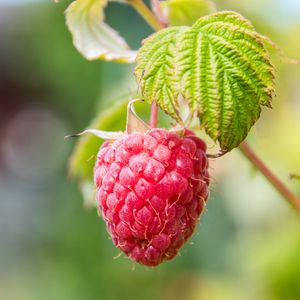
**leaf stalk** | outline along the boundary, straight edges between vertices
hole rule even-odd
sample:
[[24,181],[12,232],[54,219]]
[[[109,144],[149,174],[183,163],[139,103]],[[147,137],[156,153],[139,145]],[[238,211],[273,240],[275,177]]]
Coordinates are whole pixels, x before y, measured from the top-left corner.
[[164,24],[161,23],[154,14],[142,0],[128,0],[128,2],[145,20],[155,31],[157,31],[165,27]]
[[155,101],[153,101],[151,107],[150,125],[151,128],[155,128],[157,127],[158,111],[158,107]]

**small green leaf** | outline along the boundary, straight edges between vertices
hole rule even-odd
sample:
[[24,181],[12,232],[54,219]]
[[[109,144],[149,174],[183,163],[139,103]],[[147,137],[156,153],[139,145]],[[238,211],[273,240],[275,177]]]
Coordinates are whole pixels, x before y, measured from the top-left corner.
[[142,47],[138,53],[135,74],[143,96],[147,102],[156,101],[164,111],[178,121],[180,120],[178,100],[181,96],[188,102],[191,112],[197,112],[201,124],[212,139],[218,141],[223,152],[229,151],[240,144],[260,115],[262,105],[270,107],[274,92],[274,69],[263,43],[264,37],[257,33],[250,22],[235,12],[220,12],[201,18],[191,27],[172,27],[162,30],[146,39]]
[[198,18],[216,11],[216,8],[213,2],[209,0],[169,0],[161,2],[162,10],[167,19],[169,24],[173,26],[184,25],[192,25]]
[[73,36],[73,42],[78,51],[88,60],[101,59],[108,61],[114,61],[126,63],[132,63],[135,61],[136,51],[131,51],[124,39],[113,29],[104,22],[104,9],[107,4],[107,0],[76,0],[70,4],[66,11],[66,23]]

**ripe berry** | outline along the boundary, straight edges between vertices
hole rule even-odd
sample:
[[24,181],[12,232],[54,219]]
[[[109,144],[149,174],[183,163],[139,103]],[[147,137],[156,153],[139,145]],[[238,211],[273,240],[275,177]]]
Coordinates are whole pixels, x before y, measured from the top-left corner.
[[94,171],[94,179],[97,190],[96,196],[100,212],[106,222],[107,228],[115,245],[128,255],[133,260],[148,266],[155,266],[166,260],[172,259],[187,240],[193,233],[208,196],[209,177],[208,172],[208,161],[206,155],[206,144],[187,129],[184,136],[162,129],[153,129],[146,134],[132,133],[112,143],[105,142],[99,151]]

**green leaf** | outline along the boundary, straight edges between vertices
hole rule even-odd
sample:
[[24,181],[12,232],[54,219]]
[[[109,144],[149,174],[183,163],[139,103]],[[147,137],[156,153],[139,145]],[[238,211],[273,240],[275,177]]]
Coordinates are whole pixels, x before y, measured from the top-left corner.
[[240,144],[260,115],[262,105],[271,107],[271,101],[274,95],[274,69],[263,43],[264,37],[256,32],[250,22],[235,12],[219,12],[199,19],[192,27],[172,27],[162,30],[146,39],[142,47],[138,53],[135,74],[144,98],[149,103],[156,101],[164,111],[179,122],[180,118],[178,100],[182,96],[188,103],[192,113],[197,112],[201,124],[212,139],[218,141],[223,152],[229,151]]
[[104,22],[104,9],[107,4],[107,0],[76,0],[70,4],[66,11],[66,23],[73,36],[73,42],[78,51],[88,60],[101,59],[108,61],[114,61],[126,63],[132,63],[135,61],[136,51],[131,51],[124,39],[113,29]]
[[216,11],[216,8],[213,2],[209,0],[169,0],[161,2],[162,10],[167,19],[169,24],[173,26],[182,25],[192,25],[198,18]]

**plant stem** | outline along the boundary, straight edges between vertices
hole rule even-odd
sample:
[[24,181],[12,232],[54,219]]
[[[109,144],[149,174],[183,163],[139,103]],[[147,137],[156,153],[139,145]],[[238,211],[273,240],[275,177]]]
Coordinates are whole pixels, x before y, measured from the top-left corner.
[[146,21],[155,31],[157,31],[163,28],[164,28],[164,26],[156,17],[153,13],[148,7],[142,0],[128,0],[128,3],[132,5],[135,9]]
[[157,127],[158,111],[158,107],[155,101],[153,101],[151,107],[151,112],[150,123],[150,127],[153,128]]
[[277,177],[276,176],[265,164],[256,154],[246,142],[243,142],[239,147],[240,150],[247,159],[259,170],[272,185],[300,214],[300,199],[290,191],[288,187]]

